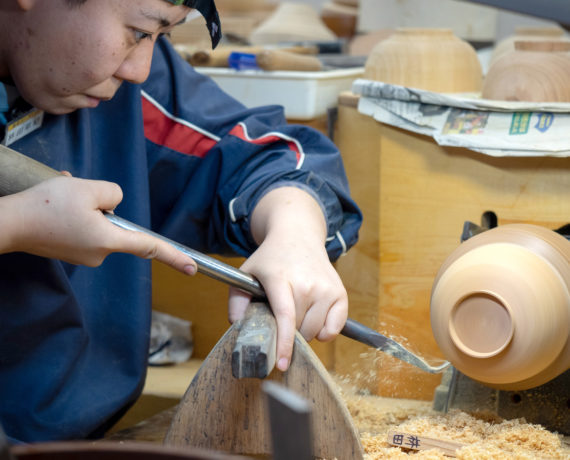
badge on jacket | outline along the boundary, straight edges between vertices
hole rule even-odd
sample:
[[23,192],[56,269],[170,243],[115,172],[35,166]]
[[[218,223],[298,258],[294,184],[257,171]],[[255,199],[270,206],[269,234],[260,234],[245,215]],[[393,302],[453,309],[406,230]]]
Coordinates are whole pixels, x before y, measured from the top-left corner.
[[5,135],[2,143],[7,146],[8,146],[32,132],[41,127],[44,115],[44,111],[34,108],[33,108],[14,119],[8,122],[5,128]]

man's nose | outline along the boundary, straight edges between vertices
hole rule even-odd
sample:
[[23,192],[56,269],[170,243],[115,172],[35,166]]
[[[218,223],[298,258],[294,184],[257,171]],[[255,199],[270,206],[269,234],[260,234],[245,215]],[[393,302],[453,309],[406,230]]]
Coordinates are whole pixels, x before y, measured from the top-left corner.
[[144,43],[141,43],[128,54],[115,73],[116,78],[138,84],[143,83],[148,77],[150,70],[154,46],[154,41],[149,40]]

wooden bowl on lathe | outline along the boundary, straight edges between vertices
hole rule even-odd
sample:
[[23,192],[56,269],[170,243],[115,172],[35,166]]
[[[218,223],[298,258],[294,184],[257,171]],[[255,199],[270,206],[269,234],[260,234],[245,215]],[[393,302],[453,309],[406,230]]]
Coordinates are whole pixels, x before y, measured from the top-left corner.
[[486,99],[533,102],[570,102],[570,41],[516,41],[512,51],[505,53],[491,65],[484,81],[482,95]]
[[456,36],[451,29],[399,28],[390,37],[378,43],[372,50],[366,62],[363,78],[367,79],[443,93],[480,92],[482,85],[482,68],[475,50],[470,44]]
[[548,382],[570,368],[570,242],[560,235],[543,227],[523,224],[512,224],[498,227],[475,236],[463,243],[449,256],[440,269],[433,284],[430,309],[432,328],[436,340],[445,357],[462,373],[489,386],[510,390],[528,389]]

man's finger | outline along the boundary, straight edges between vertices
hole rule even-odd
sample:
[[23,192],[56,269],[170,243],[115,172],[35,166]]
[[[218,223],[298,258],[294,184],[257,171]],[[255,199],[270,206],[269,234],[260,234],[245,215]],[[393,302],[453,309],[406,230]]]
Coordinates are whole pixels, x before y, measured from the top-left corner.
[[228,318],[231,324],[243,318],[245,314],[247,308],[251,300],[251,295],[246,293],[239,289],[233,287],[230,288],[228,308]]
[[121,187],[117,184],[111,182],[101,181],[92,181],[95,192],[96,206],[102,210],[113,210],[122,201],[123,195]]
[[197,266],[194,260],[176,249],[175,247],[168,243],[145,233],[116,228],[124,236],[119,240],[118,245],[115,249],[116,251],[129,253],[142,258],[153,259],[170,266],[180,272],[189,275],[194,275],[197,271]]
[[[277,326],[277,368],[282,371],[286,371],[291,361],[296,329],[294,301],[293,296],[290,289],[277,288],[271,289],[269,288],[265,291],[273,294],[268,299],[276,320]],[[277,292],[281,289],[281,293]]]
[[346,323],[348,316],[348,302],[346,298],[342,298],[335,302],[328,312],[324,326],[317,335],[317,340],[326,342],[334,339],[340,332]]

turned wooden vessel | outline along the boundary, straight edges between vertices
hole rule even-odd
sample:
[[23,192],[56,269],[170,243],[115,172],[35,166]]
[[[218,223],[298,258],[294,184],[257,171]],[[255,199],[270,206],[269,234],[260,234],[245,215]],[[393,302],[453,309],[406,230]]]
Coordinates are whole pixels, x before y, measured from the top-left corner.
[[494,47],[489,65],[491,65],[505,53],[514,50],[516,41],[570,41],[561,27],[554,26],[550,27],[528,27],[516,27],[513,35],[511,35],[499,41]]
[[543,227],[523,224],[512,224],[498,227],[475,236],[463,243],[449,256],[440,269],[433,284],[430,312],[434,336],[445,357],[460,371],[473,379],[496,388],[512,390],[528,389],[548,382],[570,367],[570,242],[560,235]]
[[319,14],[312,6],[307,4],[283,2],[276,9],[267,20],[260,24],[250,35],[249,40],[253,45],[257,45],[274,44],[282,42],[309,41],[333,41],[337,39],[336,35],[326,26],[319,16]]
[[355,35],[358,17],[358,7],[354,6],[346,5],[334,2],[328,2],[322,5],[320,16],[324,24],[339,38],[351,39]]
[[388,38],[378,43],[371,51],[365,66],[364,78],[374,80],[416,88],[445,93],[472,92],[480,92],[482,87],[482,68],[475,50],[470,44],[456,36],[451,29],[399,28]]
[[491,65],[484,81],[482,95],[486,99],[533,102],[570,102],[570,41],[516,41],[512,51],[505,53]]

